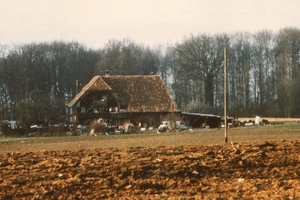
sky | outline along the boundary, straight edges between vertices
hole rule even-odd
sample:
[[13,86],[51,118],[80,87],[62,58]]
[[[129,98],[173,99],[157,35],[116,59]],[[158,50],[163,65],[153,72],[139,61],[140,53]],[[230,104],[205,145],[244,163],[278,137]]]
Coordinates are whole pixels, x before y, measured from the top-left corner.
[[239,32],[249,32],[254,33],[265,30],[269,30],[275,33],[284,28],[291,27],[300,29],[300,0],[184,0],[11,0],[0,0],[0,45],[15,45],[33,43],[60,41],[70,42],[74,41],[82,44],[89,48],[95,49],[104,48],[108,41],[114,39],[119,40],[130,39],[137,43],[152,47],[163,45],[174,44],[183,40],[184,37],[188,37],[192,35],[207,34],[217,34],[222,33],[233,34]]

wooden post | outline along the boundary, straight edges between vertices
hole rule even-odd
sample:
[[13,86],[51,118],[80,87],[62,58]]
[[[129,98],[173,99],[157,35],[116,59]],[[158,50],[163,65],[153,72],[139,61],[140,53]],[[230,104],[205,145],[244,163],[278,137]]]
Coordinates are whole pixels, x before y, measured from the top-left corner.
[[225,138],[225,143],[228,143],[227,125],[227,77],[226,60],[226,47],[224,47],[224,122]]

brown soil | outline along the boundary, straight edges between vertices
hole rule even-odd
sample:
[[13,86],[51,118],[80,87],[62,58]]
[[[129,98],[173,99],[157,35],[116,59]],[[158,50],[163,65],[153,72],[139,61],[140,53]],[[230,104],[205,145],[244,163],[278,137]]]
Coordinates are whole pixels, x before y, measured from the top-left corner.
[[[274,129],[273,133],[259,135],[256,128],[230,130],[229,135],[229,143],[225,145],[222,130],[208,130],[189,132],[154,134],[103,136],[92,137],[88,136],[29,138],[2,138],[0,154],[0,199],[300,199],[300,143],[297,139],[299,134],[296,129],[285,135],[278,135]],[[266,127],[262,130],[268,131],[272,130]],[[253,133],[249,136],[248,130]]]

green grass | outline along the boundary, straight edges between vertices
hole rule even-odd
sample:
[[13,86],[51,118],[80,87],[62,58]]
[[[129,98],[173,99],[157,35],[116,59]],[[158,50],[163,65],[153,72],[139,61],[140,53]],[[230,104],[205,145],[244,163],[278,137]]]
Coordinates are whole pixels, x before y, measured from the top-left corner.
[[[0,152],[15,151],[27,151],[49,149],[69,149],[92,148],[106,148],[115,147],[119,148],[134,147],[180,146],[189,145],[210,145],[225,144],[225,136],[223,127],[218,129],[194,129],[194,132],[187,131],[163,133],[159,134],[155,133],[127,134],[118,135],[82,136],[69,136],[47,137],[33,137],[11,138],[0,138],[0,143],[1,147]],[[255,126],[232,128],[228,128],[228,142],[240,143],[249,142],[279,141],[288,140],[300,140],[300,123],[283,123],[285,124],[280,124],[268,126]]]

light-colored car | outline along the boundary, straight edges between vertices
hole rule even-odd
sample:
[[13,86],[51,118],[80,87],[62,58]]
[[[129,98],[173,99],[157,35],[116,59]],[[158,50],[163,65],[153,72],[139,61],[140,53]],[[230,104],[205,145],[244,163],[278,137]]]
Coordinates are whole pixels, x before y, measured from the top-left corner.
[[161,126],[159,126],[157,131],[160,132],[165,132],[169,131],[168,132],[173,130],[174,128],[174,122],[170,121],[162,121],[160,125]]

